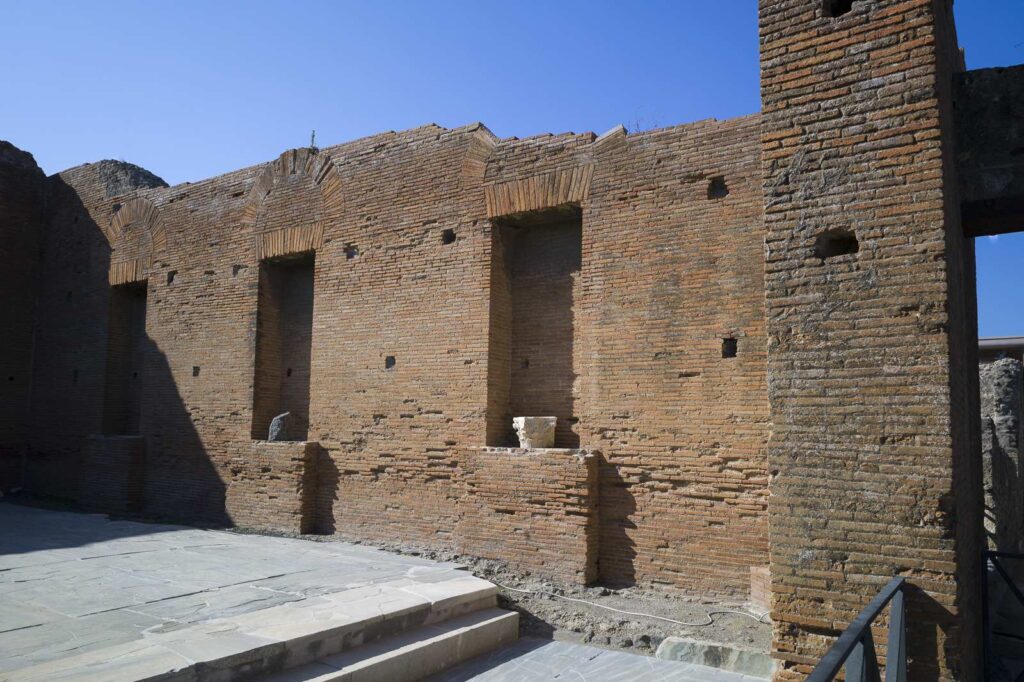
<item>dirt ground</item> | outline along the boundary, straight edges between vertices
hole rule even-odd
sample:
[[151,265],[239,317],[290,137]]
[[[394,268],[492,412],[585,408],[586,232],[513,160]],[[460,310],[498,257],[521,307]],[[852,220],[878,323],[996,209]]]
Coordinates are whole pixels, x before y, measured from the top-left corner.
[[[296,537],[314,540],[340,540],[357,544],[365,544],[398,553],[463,564],[477,576],[499,585],[499,606],[521,613],[521,634],[652,655],[665,637],[674,636],[767,652],[771,641],[771,625],[766,615],[752,610],[742,603],[688,597],[675,592],[639,588],[612,589],[600,586],[586,587],[562,584],[517,571],[500,561],[481,559],[444,551],[417,548],[398,543],[370,543],[339,536],[317,536],[304,535]],[[649,616],[657,616],[680,622],[672,623]],[[613,611],[609,608],[641,615],[631,615]],[[715,611],[734,611],[730,613],[708,613]]]

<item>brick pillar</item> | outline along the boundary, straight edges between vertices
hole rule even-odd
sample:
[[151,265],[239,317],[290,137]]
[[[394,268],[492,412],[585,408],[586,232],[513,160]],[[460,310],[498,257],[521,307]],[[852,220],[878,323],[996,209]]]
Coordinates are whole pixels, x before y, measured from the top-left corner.
[[977,456],[976,319],[973,280],[973,245],[962,237],[953,160],[950,89],[953,72],[961,68],[947,0],[760,0],[769,390],[773,429],[769,447],[771,575],[775,653],[782,661],[779,679],[797,679],[810,670],[838,633],[893,575],[907,576],[913,587],[908,610],[911,679],[978,679],[980,668],[980,616],[981,486]]

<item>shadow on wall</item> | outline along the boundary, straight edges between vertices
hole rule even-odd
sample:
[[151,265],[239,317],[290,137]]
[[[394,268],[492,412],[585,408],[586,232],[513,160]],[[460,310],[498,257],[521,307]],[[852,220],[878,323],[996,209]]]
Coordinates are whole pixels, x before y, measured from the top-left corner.
[[938,679],[941,672],[933,652],[937,651],[937,643],[940,635],[946,643],[944,652],[946,668],[951,671],[959,671],[963,676],[967,671],[961,670],[961,653],[954,645],[956,638],[950,639],[957,620],[948,609],[919,587],[908,583],[907,592],[907,612],[916,616],[908,620],[907,627],[908,662],[907,679]]
[[313,532],[317,534],[330,535],[337,531],[334,513],[334,505],[337,500],[341,474],[334,459],[326,448],[318,448],[316,468],[317,472],[317,493],[315,498],[314,521]]
[[[179,391],[165,355],[147,335],[145,345],[145,364],[142,378],[145,383],[141,424],[141,430],[146,439],[145,481],[142,498],[142,510],[145,515],[217,526],[234,525],[226,509],[226,486],[194,427],[192,416]],[[201,374],[193,379],[202,380]]]
[[989,548],[1017,553],[1024,545],[1024,458],[1022,430],[1022,403],[1024,399],[1024,369],[1020,360],[1008,356],[980,364],[982,456],[985,494],[985,526]]
[[616,465],[607,461],[602,455],[600,465],[600,489],[599,500],[600,536],[599,540],[598,579],[601,584],[615,588],[629,587],[636,584],[635,561],[637,554],[631,532],[637,529],[631,517],[638,507],[631,491],[631,484],[623,479]]
[[[165,354],[140,326],[123,321],[127,317],[137,321],[137,310],[126,316],[120,308],[123,291],[113,291],[108,281],[112,250],[100,226],[90,216],[76,191],[57,175],[49,179],[50,204],[39,299],[45,314],[38,317],[32,412],[32,440],[26,462],[24,484],[31,493],[73,501],[94,509],[140,511],[144,516],[219,526],[232,524],[225,507],[225,485],[196,430],[188,407],[179,390]],[[136,482],[126,480],[125,457],[123,443],[133,435],[144,436]],[[132,305],[153,306],[153,287],[137,295],[141,284],[135,284]],[[140,487],[141,504],[124,499],[132,485]],[[105,162],[95,169],[102,181]],[[134,187],[117,186],[119,192],[131,191]]]

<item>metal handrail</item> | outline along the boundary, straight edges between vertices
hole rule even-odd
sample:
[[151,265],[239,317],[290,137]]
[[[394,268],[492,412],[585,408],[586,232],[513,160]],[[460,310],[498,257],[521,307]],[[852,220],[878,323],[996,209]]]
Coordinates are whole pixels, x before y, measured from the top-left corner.
[[881,682],[880,674],[871,629],[871,624],[887,604],[892,603],[887,642],[885,682],[905,682],[907,670],[904,593],[906,581],[901,577],[894,577],[857,616],[844,631],[807,678],[807,682],[832,682],[845,664],[847,682]]

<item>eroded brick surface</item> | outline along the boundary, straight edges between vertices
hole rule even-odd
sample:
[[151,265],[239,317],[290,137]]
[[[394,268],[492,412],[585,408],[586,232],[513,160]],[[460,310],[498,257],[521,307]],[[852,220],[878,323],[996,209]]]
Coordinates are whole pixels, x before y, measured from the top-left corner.
[[507,448],[475,448],[462,453],[466,493],[463,503],[463,516],[457,529],[458,551],[470,555],[501,560],[539,575],[554,575],[573,582],[588,584],[597,578],[598,488],[598,459],[596,453],[548,449],[526,450]]
[[907,576],[914,587],[909,597],[910,676],[916,679],[974,679],[979,670],[980,473],[978,456],[976,338],[972,243],[962,237],[952,143],[952,74],[960,68],[949,3],[920,0],[855,1],[850,12],[831,18],[815,0],[762,0],[760,15],[762,54],[762,144],[765,176],[766,302],[772,431],[768,460],[773,476],[770,510],[772,601],[776,652],[784,663],[778,678],[793,679],[810,670],[837,634],[893,575]]
[[[308,439],[319,444],[310,520],[295,524],[356,537],[454,547],[467,510],[466,450],[487,445],[509,445],[511,416],[554,414],[560,418],[559,445],[601,448],[600,476],[591,497],[601,509],[576,557],[586,576],[617,584],[657,583],[700,592],[747,596],[750,566],[767,564],[765,441],[767,437],[757,116],[725,122],[710,121],[628,136],[620,131],[597,141],[591,133],[499,141],[479,125],[452,130],[429,126],[318,150],[295,150],[270,163],[197,183],[114,196],[103,164],[75,168],[56,177],[41,300],[52,311],[40,328],[40,351],[55,358],[39,375],[34,421],[38,433],[27,479],[34,490],[69,497],[77,494],[83,437],[103,432],[104,396],[113,376],[127,387],[114,393],[137,406],[129,420],[147,438],[142,510],[163,517],[230,523],[275,518],[296,477],[290,455],[262,464],[285,474],[279,489],[247,463],[271,416],[290,409],[308,423]],[[129,287],[145,286],[145,337],[139,376],[107,349],[128,346],[110,306]],[[276,294],[259,272],[306,251],[314,253],[311,322],[308,300]],[[723,339],[736,339],[737,357],[722,357]],[[289,348],[300,348],[312,340],[309,360]],[[718,176],[728,191],[708,189]]]

